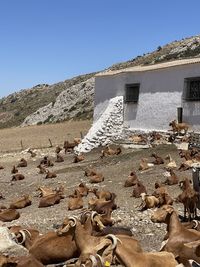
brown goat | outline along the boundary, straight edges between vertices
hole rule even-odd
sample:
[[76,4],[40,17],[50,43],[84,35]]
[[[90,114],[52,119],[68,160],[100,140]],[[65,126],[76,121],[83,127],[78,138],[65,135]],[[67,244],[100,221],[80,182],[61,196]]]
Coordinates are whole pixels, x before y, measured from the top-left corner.
[[93,192],[98,199],[103,199],[107,201],[107,200],[111,200],[113,196],[111,192],[107,190],[102,190],[100,191],[96,188],[94,188],[90,191]]
[[17,181],[25,179],[25,176],[22,174],[17,173],[13,175],[11,181]]
[[27,161],[23,158],[22,157],[20,161],[17,166],[18,167],[27,167]]
[[18,172],[18,169],[14,166],[16,165],[14,165],[11,171],[12,174],[14,174]]
[[35,258],[41,262],[46,265],[50,264],[54,264],[68,260],[72,258],[75,258],[79,256],[79,252],[78,252],[76,244],[74,240],[74,232],[70,231],[64,235],[60,236],[55,232],[53,231],[54,232],[49,232],[37,238],[29,250],[29,253],[35,257]]
[[109,156],[115,155],[119,155],[122,151],[120,147],[118,147],[115,149],[113,149],[108,145],[106,148],[101,151],[101,158],[105,157],[107,154],[108,156],[111,155]]
[[[161,223],[163,222],[167,224],[168,239],[166,244],[162,247],[162,251],[165,251],[172,252],[176,257],[180,256],[180,248],[184,243],[188,243],[194,241],[196,241],[200,239],[200,232],[197,231],[193,229],[186,229],[181,223],[178,218],[177,214],[172,206],[168,205],[165,205],[155,211],[151,217],[152,222]],[[191,258],[185,258],[183,263],[181,258],[179,257],[179,262],[185,264],[185,260],[189,260]],[[185,265],[188,266],[190,265]]]
[[54,172],[50,172],[48,169],[47,171],[47,175],[46,173],[45,179],[47,179],[56,178],[57,176],[58,175]]
[[159,204],[159,199],[154,196],[149,196],[145,194],[147,193],[141,193],[142,203],[140,205],[141,210],[149,209],[157,207]]
[[199,193],[198,193],[191,187],[190,182],[188,178],[184,179],[186,180],[180,182],[179,184],[182,185],[183,192],[177,197],[177,201],[183,203],[184,207],[184,217],[186,220],[186,213],[188,213],[189,219],[190,221],[193,217],[193,220],[197,215],[197,203],[199,199]]
[[20,216],[19,212],[14,209],[4,209],[0,211],[0,221],[6,222],[10,222],[19,218]]
[[167,169],[169,172],[170,176],[168,177],[167,178],[165,182],[164,183],[164,184],[171,185],[178,184],[179,180],[177,176],[174,171],[170,168],[171,169]]
[[154,157],[154,161],[152,162],[155,166],[156,165],[164,164],[164,160],[159,156],[155,153],[151,153],[153,154],[150,156]]
[[74,210],[83,208],[83,200],[81,195],[79,191],[75,191],[73,195],[69,195],[68,206],[68,210]]
[[87,196],[89,192],[89,188],[83,183],[80,183],[78,187],[77,186],[76,190],[79,191],[80,195],[83,196]]
[[28,153],[32,154],[31,155],[31,157],[36,157],[37,154],[30,149],[29,148]]
[[44,167],[40,164],[36,167],[39,168],[39,174],[43,174],[47,172],[46,168]]
[[61,196],[63,195],[58,192],[42,197],[41,198],[38,206],[39,208],[43,207],[47,207],[52,206],[56,204],[60,203],[61,198],[64,198]]
[[57,157],[55,161],[56,162],[64,162],[64,160],[63,156],[58,153],[57,153],[56,157]]
[[29,195],[24,195],[24,196],[15,201],[11,203],[9,208],[12,209],[21,209],[30,205],[31,205],[31,201]]
[[77,155],[75,155],[74,158],[73,163],[77,163],[84,160],[86,158],[81,154]]
[[125,247],[124,243],[119,236],[119,238],[116,238],[118,237],[112,235],[108,235],[107,238],[112,239],[112,243],[113,243],[108,250],[112,250],[112,255],[115,256],[122,266],[129,267],[135,266],[140,267],[171,267],[175,267],[179,264],[178,263],[175,259],[174,255],[171,253],[163,251],[164,252],[139,252],[133,249],[134,248]]
[[174,133],[179,133],[177,134],[181,133],[182,130],[184,130],[184,134],[186,134],[189,128],[189,125],[186,123],[178,123],[176,122],[178,121],[174,120],[170,122],[169,125],[170,126],[171,126]]
[[133,186],[136,180],[138,180],[138,178],[135,171],[133,170],[129,175],[127,179],[126,179],[124,183],[124,187],[129,187]]
[[40,161],[40,165],[43,165],[45,167],[53,167],[54,165],[52,161],[47,157],[49,156],[44,156],[42,160]]
[[142,182],[138,180],[136,181],[135,182],[133,188],[132,195],[130,196],[137,198],[139,198],[141,194],[142,193],[146,193],[147,195],[147,191],[146,188],[142,183]]

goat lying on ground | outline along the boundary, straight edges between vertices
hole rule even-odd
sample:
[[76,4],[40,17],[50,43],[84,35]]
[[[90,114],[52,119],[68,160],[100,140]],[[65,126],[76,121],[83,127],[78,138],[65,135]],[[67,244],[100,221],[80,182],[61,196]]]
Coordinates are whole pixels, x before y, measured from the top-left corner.
[[39,168],[39,174],[43,174],[47,172],[46,168],[44,167],[40,164],[36,167]]
[[95,169],[87,168],[85,171],[85,177],[86,175],[89,179],[91,184],[92,183],[99,183],[103,181],[104,181],[104,177],[102,173],[98,173]]
[[40,192],[39,196],[41,197],[45,197],[45,196],[57,193],[59,193],[63,199],[64,197],[64,187],[61,185],[60,187],[53,189],[48,187],[42,186],[37,189],[37,191],[41,191]]
[[101,191],[96,188],[94,188],[90,191],[93,192],[98,199],[103,199],[107,201],[112,199],[113,197],[112,193],[110,191],[106,190],[101,190]]
[[177,166],[177,165],[175,161],[175,159],[174,161],[169,153],[165,158],[167,160],[169,160],[169,163],[167,163],[167,168],[171,168],[170,169],[178,167]]
[[89,199],[88,204],[88,208],[101,214],[104,213],[106,213],[108,209],[109,209],[113,210],[117,208],[117,205],[115,203],[116,194],[112,193],[111,194],[111,198],[110,200],[106,200],[103,198],[97,199],[95,198]]
[[77,163],[84,160],[86,158],[82,155],[84,154],[78,154],[80,155],[75,155],[74,158],[73,163]]
[[47,171],[47,175],[46,173],[45,179],[47,179],[56,178],[57,176],[58,175],[54,172],[50,172],[48,169]]
[[80,195],[83,196],[87,196],[90,190],[89,189],[84,183],[80,183],[78,187],[77,186],[76,191],[79,191]]
[[137,198],[139,198],[142,192],[143,193],[147,194],[147,192],[146,188],[142,183],[142,182],[138,180],[137,180],[134,182],[132,194],[131,196]]
[[27,152],[31,154],[31,157],[36,157],[37,154],[30,149],[27,151]]
[[105,157],[106,155],[110,156],[109,155],[111,156],[114,155],[118,155],[122,152],[120,147],[118,147],[115,149],[113,149],[108,145],[106,148],[101,151],[101,158]]
[[2,209],[4,210],[0,210],[0,221],[7,222],[8,222],[18,219],[20,216],[19,212],[14,209]]
[[140,161],[139,167],[138,170],[143,171],[150,169],[150,167],[154,166],[153,165],[152,163],[148,163],[146,158],[142,158]]
[[25,179],[25,176],[22,174],[17,173],[13,175],[11,181],[17,181]]
[[129,175],[127,179],[125,180],[124,187],[129,187],[133,186],[136,180],[138,180],[138,178],[135,171],[133,170]]
[[176,122],[178,121],[174,120],[170,122],[169,125],[170,126],[171,126],[174,133],[176,133],[180,134],[182,130],[183,132],[184,130],[184,134],[186,134],[189,128],[189,125],[186,123],[178,123]]
[[177,176],[174,171],[170,168],[167,168],[167,172],[168,171],[170,176],[168,176],[165,182],[164,183],[164,184],[171,185],[178,184],[179,180]]
[[52,161],[50,160],[48,156],[44,156],[42,160],[40,161],[40,165],[43,165],[45,167],[53,167],[54,165]]
[[17,166],[18,167],[27,167],[27,161],[23,158],[22,157],[20,161]]
[[153,154],[150,156],[154,157],[154,161],[152,162],[155,166],[156,165],[164,164],[164,160],[159,156],[155,153],[151,153]]
[[40,208],[43,207],[47,207],[52,206],[56,204],[60,203],[60,201],[63,197],[63,194],[59,192],[55,192],[55,193],[47,195],[43,197],[41,197],[38,207]]
[[158,206],[159,204],[159,199],[154,196],[149,196],[145,194],[147,193],[141,193],[142,203],[140,205],[140,209],[143,210],[154,208]]
[[63,156],[58,153],[57,153],[56,157],[57,157],[55,161],[56,162],[64,162],[64,160]]
[[24,195],[24,196],[15,201],[11,203],[9,208],[12,209],[20,209],[28,206],[31,205],[31,201],[29,195]]
[[81,195],[79,191],[77,191],[79,190],[75,191],[73,195],[69,195],[68,206],[68,210],[74,210],[83,208],[83,200]]

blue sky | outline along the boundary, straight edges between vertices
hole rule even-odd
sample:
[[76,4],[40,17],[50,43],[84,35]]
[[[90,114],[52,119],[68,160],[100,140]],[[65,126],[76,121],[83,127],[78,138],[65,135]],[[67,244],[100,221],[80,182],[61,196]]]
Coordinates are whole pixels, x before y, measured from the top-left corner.
[[82,74],[101,70],[110,66],[115,63],[128,60],[144,53],[150,52],[167,43],[187,37],[200,34],[200,23],[199,16],[200,0],[137,0],[21,0],[0,0],[0,98],[21,89],[28,88],[40,83],[54,83]]

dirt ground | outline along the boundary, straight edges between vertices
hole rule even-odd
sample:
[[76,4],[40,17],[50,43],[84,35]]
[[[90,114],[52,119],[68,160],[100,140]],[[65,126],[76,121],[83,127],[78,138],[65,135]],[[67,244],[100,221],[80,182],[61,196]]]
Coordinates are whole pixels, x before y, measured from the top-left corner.
[[[148,158],[150,161],[154,160],[150,156],[153,151],[164,157],[169,153],[179,166],[181,161],[177,148],[173,145],[161,145],[153,148],[145,149],[126,149],[122,147],[122,152],[119,156],[107,157],[101,160],[100,155],[101,148],[96,149],[85,155],[85,160],[79,163],[72,163],[73,159],[73,154],[66,154],[62,151],[65,161],[61,163],[56,163],[51,169],[57,173],[57,178],[51,179],[44,179],[45,174],[39,174],[36,167],[43,156],[48,154],[55,163],[55,147],[35,150],[37,154],[36,158],[31,158],[29,153],[22,151],[0,154],[0,164],[5,167],[0,173],[0,192],[6,199],[0,200],[0,204],[8,206],[11,201],[16,199],[24,194],[30,194],[32,199],[32,205],[20,210],[20,219],[7,223],[3,223],[7,226],[19,224],[38,228],[43,233],[53,229],[56,224],[60,224],[67,215],[79,215],[82,210],[72,211],[68,211],[67,206],[68,198],[61,200],[60,204],[51,207],[43,208],[38,208],[39,199],[37,189],[40,186],[49,186],[54,188],[60,185],[64,186],[66,196],[73,192],[73,190],[80,182],[84,182],[91,188],[95,187],[107,189],[117,194],[116,202],[119,208],[113,212],[113,217],[120,221],[116,225],[130,226],[136,238],[141,241],[143,249],[147,251],[159,250],[165,231],[166,225],[152,223],[150,217],[152,210],[148,210],[143,212],[137,211],[142,199],[131,198],[132,187],[128,188],[123,187],[124,182],[133,168],[135,169],[139,178],[146,186],[150,195],[154,190],[154,183],[157,181],[163,181],[167,178],[163,175],[165,171],[164,166],[167,164],[152,167],[150,170],[143,172],[138,171],[139,163],[142,157]],[[11,169],[13,165],[18,163],[19,159],[23,157],[29,162],[27,168],[20,168],[19,172],[25,175],[25,179],[21,181],[11,182]],[[98,171],[103,173],[105,180],[101,183],[93,185],[88,182],[88,178],[84,176],[84,171],[88,166],[95,167]],[[168,186],[169,194],[175,198],[180,192],[178,185]],[[183,172],[175,171],[181,179],[192,176],[191,170]],[[173,204],[182,215],[183,209],[182,204]],[[84,208],[87,208],[88,199],[94,195],[90,193],[85,200],[85,204]]]

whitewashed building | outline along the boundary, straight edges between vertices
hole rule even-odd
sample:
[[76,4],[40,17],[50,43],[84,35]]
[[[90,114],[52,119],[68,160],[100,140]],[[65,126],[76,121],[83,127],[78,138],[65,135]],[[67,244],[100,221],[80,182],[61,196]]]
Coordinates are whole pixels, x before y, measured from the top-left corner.
[[109,100],[117,96],[123,96],[123,125],[132,128],[130,129],[151,130],[165,130],[169,129],[169,122],[177,118],[177,108],[182,107],[183,113],[183,121],[189,123],[192,127],[193,130],[200,130],[200,58],[193,58],[152,65],[144,66],[140,66],[114,71],[110,71],[97,74],[95,78],[95,97],[94,122],[97,121],[107,108]]

